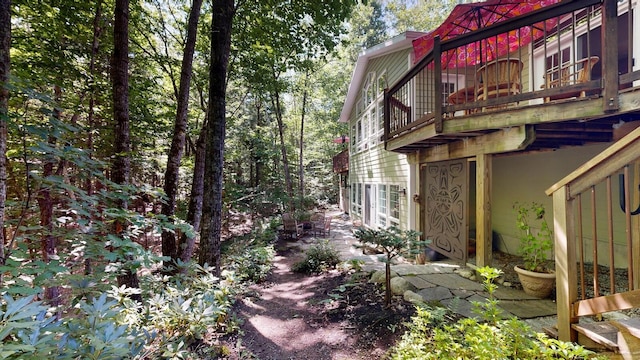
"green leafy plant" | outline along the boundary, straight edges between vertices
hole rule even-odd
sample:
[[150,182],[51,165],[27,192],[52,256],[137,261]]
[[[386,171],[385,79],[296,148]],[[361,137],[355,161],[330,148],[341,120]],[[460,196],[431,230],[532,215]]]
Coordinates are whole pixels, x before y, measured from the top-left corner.
[[545,215],[545,209],[543,205],[535,202],[529,204],[515,203],[513,207],[517,214],[516,222],[520,235],[520,247],[519,251],[523,258],[524,266],[526,270],[537,272],[549,272],[545,265],[549,254],[553,248],[553,233],[546,220]]
[[483,279],[483,285],[485,290],[489,294],[489,298],[482,302],[477,301],[472,303],[475,312],[481,316],[485,321],[495,325],[500,318],[502,313],[498,306],[498,300],[493,296],[498,287],[499,286],[493,282],[503,274],[501,270],[487,266],[476,269]]
[[[550,339],[544,334],[536,333],[525,323],[515,318],[500,320],[496,314],[498,301],[492,301],[476,307],[483,320],[472,318],[464,318],[452,323],[446,321],[446,309],[437,307],[421,306],[417,308],[416,314],[408,325],[408,330],[397,345],[392,349],[390,358],[395,360],[422,359],[544,359],[605,359],[575,343]],[[478,270],[484,278],[483,283],[491,298],[497,287],[493,282],[500,274],[498,270],[486,267]]]
[[307,273],[319,273],[334,267],[341,262],[338,252],[330,245],[328,240],[324,240],[309,248],[305,253],[305,258],[293,265],[292,270],[296,272]]
[[272,263],[275,251],[272,245],[265,246],[256,246],[248,249],[242,254],[230,256],[229,259],[231,262],[229,267],[235,272],[237,277],[244,281],[249,281],[257,283],[264,281],[272,267]]
[[132,358],[142,351],[143,347],[152,337],[151,333],[146,333],[134,326],[130,326],[123,321],[122,310],[117,301],[111,299],[105,293],[89,301],[81,300],[70,310],[74,315],[58,320],[51,314],[50,309],[30,296],[14,299],[5,294],[0,305],[0,339],[3,345],[0,349],[0,359],[41,359],[45,358],[68,359],[119,359]]
[[355,232],[355,237],[358,238],[363,245],[372,245],[381,248],[386,256],[382,260],[385,264],[385,305],[389,306],[391,302],[391,263],[393,259],[403,254],[407,254],[420,252],[430,241],[429,240],[423,241],[418,240],[420,233],[413,230],[402,230],[394,226],[387,229],[372,229],[361,227]]

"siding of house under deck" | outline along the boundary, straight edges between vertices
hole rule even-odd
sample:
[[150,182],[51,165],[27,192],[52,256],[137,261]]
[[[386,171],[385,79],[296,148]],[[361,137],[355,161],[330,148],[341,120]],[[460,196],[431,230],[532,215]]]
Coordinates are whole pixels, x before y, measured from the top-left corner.
[[[546,217],[548,221],[552,221],[552,198],[545,195],[545,191],[548,187],[564,177],[605,149],[610,144],[599,144],[541,152],[522,154],[517,153],[498,156],[493,158],[492,223],[492,229],[499,235],[494,237],[494,247],[509,253],[517,254],[519,243],[518,233],[515,223],[515,213],[512,206],[516,202],[527,203],[534,201],[545,205],[548,213]],[[617,178],[613,180],[613,220],[615,251],[615,266],[619,268],[627,266],[627,249],[625,243],[624,214],[619,210]],[[584,222],[585,256],[589,262],[591,258],[593,237],[590,232],[592,225],[588,217]],[[598,189],[596,199],[598,218],[606,218],[607,202],[603,192]],[[601,225],[598,229],[598,247],[603,254],[608,241],[607,228]],[[585,214],[590,212],[589,199],[584,199],[583,204]],[[601,258],[600,265],[608,265],[608,258]]]
[[[363,191],[366,184],[376,185],[376,191],[378,191],[378,185],[383,184],[387,186],[387,192],[390,185],[398,185],[400,189],[408,189],[409,185],[409,174],[410,168],[405,155],[384,150],[384,145],[380,144],[367,151],[362,152],[352,156],[350,164],[350,184],[359,183],[363,184]],[[408,196],[399,195],[399,217],[400,227],[404,229],[408,229],[409,223]],[[361,218],[354,214],[354,217]]]

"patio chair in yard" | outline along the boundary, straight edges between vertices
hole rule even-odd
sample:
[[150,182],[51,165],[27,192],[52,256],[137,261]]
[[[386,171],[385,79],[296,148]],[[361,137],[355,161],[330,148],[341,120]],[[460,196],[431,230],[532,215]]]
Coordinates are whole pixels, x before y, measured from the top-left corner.
[[329,235],[330,233],[331,217],[327,217],[322,213],[316,213],[311,216],[311,221],[313,228],[314,236],[319,234],[324,235]]
[[313,234],[317,236],[320,233],[324,233],[324,225],[325,215],[322,213],[315,213],[311,215],[310,220],[312,227]]
[[303,235],[304,231],[302,223],[298,223],[296,219],[289,213],[283,213],[282,215],[283,229],[283,233],[286,238],[293,239],[298,239]]

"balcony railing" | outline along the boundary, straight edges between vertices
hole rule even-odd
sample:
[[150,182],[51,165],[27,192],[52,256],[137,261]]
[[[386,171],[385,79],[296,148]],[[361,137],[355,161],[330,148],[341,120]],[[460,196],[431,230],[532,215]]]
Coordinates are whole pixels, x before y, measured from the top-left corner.
[[346,149],[341,152],[333,157],[333,169],[334,173],[340,173],[345,172],[349,170],[349,154],[348,149]]
[[[633,71],[632,16],[629,16],[632,0],[577,0],[561,2],[442,42],[436,36],[432,49],[400,80],[385,92],[385,140],[389,140],[428,124],[434,124],[436,134],[442,132],[444,122],[453,117],[470,116],[491,111],[511,110],[517,107],[597,97],[603,97],[603,111],[614,112],[619,109],[618,94],[622,89],[633,86],[634,81],[640,80],[640,71]],[[504,54],[492,53],[489,45],[507,41],[506,49],[516,49]],[[480,54],[468,59],[464,55],[468,46],[480,50]]]

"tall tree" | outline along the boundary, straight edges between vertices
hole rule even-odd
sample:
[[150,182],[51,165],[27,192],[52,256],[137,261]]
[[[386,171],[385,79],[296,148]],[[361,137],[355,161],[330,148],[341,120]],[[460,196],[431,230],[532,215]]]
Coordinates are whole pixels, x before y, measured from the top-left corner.
[[351,0],[329,0],[320,2],[308,0],[284,3],[272,0],[252,3],[248,2],[242,9],[243,15],[238,17],[244,20],[236,38],[239,51],[239,63],[251,65],[242,68],[242,76],[252,89],[267,95],[271,102],[271,111],[276,120],[281,155],[280,159],[289,200],[294,198],[292,174],[289,169],[288,148],[285,119],[286,109],[283,100],[291,87],[289,76],[291,71],[305,73],[308,69],[312,71],[315,63],[323,60],[334,48],[339,41],[339,35],[343,30],[343,24],[356,2]]
[[396,33],[401,33],[409,30],[420,31],[431,31],[441,24],[456,4],[458,0],[419,0],[409,3],[404,0],[387,0],[387,9],[390,20]]
[[355,63],[361,52],[384,41],[388,37],[387,30],[387,26],[384,20],[384,9],[379,0],[374,0],[366,3],[360,1],[354,8],[352,14],[349,19],[349,30],[346,37],[349,44],[349,58],[351,63]]
[[[187,128],[187,121],[189,98],[189,91],[191,82],[193,59],[197,37],[197,31],[202,0],[193,0],[188,22],[187,31],[187,39],[185,45],[183,56],[178,94],[176,116],[173,136],[168,156],[168,160],[165,175],[165,179],[164,190],[168,200],[162,205],[162,214],[167,216],[169,221],[173,221],[173,216],[175,215],[176,197],[178,187],[180,163],[182,159],[186,136]],[[163,255],[173,260],[178,259],[178,252],[176,241],[175,233],[171,231],[165,230],[162,233],[162,249]]]
[[[0,0],[0,266],[5,264],[5,234],[4,227],[5,207],[7,183],[7,165],[6,161],[7,143],[8,101],[9,95],[8,84],[10,69],[11,22],[11,0]],[[3,283],[2,274],[0,274],[0,285]]]
[[304,191],[304,163],[303,159],[304,149],[304,130],[306,109],[308,93],[307,85],[308,85],[309,70],[307,70],[304,75],[303,92],[303,96],[301,108],[300,132],[299,147],[299,191],[300,204],[302,204],[304,199],[305,192]]
[[199,259],[199,264],[208,264],[214,266],[216,274],[220,275],[220,253],[222,210],[224,151],[226,128],[226,102],[227,74],[231,44],[231,31],[236,9],[233,0],[214,0],[211,29],[211,44],[209,82],[209,99],[208,120],[206,130],[206,148],[202,224]]
[[[128,185],[130,181],[131,159],[131,150],[129,108],[129,77],[128,73],[129,67],[129,33],[128,29],[129,17],[129,0],[116,0],[114,18],[114,45],[112,59],[112,89],[114,118],[116,127],[115,132],[115,151],[112,169],[112,181],[117,184]],[[125,268],[118,278],[118,285],[133,288],[139,288],[139,281],[136,271],[130,268],[127,262],[131,259],[125,253]],[[120,234],[125,224],[117,223],[115,229],[116,233]],[[122,199],[119,206],[126,210],[128,206],[126,199]],[[141,302],[141,295],[136,295],[131,297]]]

